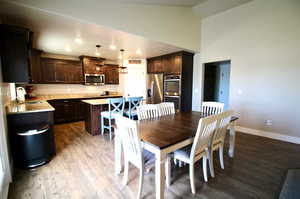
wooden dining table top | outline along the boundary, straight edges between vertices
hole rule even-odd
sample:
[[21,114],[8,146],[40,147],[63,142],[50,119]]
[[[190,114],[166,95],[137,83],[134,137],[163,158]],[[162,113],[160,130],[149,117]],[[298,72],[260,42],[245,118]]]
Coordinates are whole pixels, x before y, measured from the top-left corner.
[[[160,150],[168,147],[190,138],[194,137],[196,133],[200,119],[207,116],[200,112],[179,112],[173,115],[163,116],[157,118],[138,121],[138,127],[142,141],[160,149]],[[239,118],[238,117],[232,116],[231,123]]]

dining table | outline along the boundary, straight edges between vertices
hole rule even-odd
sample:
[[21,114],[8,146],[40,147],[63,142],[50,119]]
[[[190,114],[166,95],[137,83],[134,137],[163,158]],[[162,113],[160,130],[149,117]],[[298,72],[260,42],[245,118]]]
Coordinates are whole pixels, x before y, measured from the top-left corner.
[[[169,154],[185,146],[192,144],[197,130],[200,119],[209,115],[198,112],[193,112],[177,112],[176,114],[158,117],[156,118],[137,121],[137,127],[141,137],[144,149],[155,154],[155,190],[156,199],[163,199],[164,197],[165,186],[170,186],[170,158]],[[115,138],[115,174],[120,174],[123,168],[122,159],[122,144],[118,134],[123,132],[116,127]],[[232,116],[229,127],[229,149],[228,154],[230,158],[234,158],[235,142],[235,124],[239,117]]]

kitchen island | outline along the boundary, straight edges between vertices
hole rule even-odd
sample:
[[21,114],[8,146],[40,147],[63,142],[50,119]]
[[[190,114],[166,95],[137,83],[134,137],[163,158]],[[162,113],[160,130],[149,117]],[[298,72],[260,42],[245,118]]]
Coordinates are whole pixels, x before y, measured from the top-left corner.
[[[84,115],[85,127],[86,131],[92,135],[96,135],[100,134],[101,123],[100,120],[100,113],[103,111],[107,111],[108,109],[108,102],[107,98],[105,99],[98,99],[82,100],[82,101],[84,104],[85,109],[84,111]],[[116,97],[123,97],[121,96],[113,96]]]

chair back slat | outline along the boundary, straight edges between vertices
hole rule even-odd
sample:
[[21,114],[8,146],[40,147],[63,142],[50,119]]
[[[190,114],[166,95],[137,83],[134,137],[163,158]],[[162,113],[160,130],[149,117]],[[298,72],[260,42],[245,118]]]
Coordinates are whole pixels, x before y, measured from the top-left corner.
[[116,113],[119,113],[123,115],[125,103],[125,99],[122,97],[120,98],[111,98],[107,99],[108,101],[109,106],[109,110],[110,116],[111,116]]
[[132,120],[128,118],[124,117],[120,115],[115,115],[115,120],[117,128],[118,134],[118,135],[121,139],[123,149],[126,156],[127,160],[139,167],[143,163],[142,154],[142,150],[141,139],[138,130],[137,125],[137,121]]
[[155,118],[160,116],[159,113],[158,105],[156,104],[143,104],[145,105],[141,105],[137,107],[137,110],[138,120],[148,119]]
[[159,106],[159,110],[160,116],[169,115],[175,114],[175,106],[173,102],[165,102],[161,103],[157,106]]
[[233,111],[231,110],[224,112],[220,114],[218,114],[218,121],[217,128],[214,134],[213,138],[213,142],[221,141],[223,142],[225,138],[228,127],[229,127],[231,118],[233,114]]
[[213,114],[218,114],[222,112],[223,112],[224,106],[224,104],[223,103],[215,102],[202,102],[202,110],[201,108],[202,113],[210,115]]
[[129,106],[129,114],[131,115],[133,111],[136,111],[138,106],[140,106],[143,99],[143,97],[130,97],[128,98]]
[[213,136],[217,126],[217,116],[215,115],[211,115],[213,116],[205,117],[200,119],[196,134],[194,140],[192,147],[192,150],[190,154],[190,158],[194,160],[195,156],[205,149],[207,149],[211,143],[212,141]]

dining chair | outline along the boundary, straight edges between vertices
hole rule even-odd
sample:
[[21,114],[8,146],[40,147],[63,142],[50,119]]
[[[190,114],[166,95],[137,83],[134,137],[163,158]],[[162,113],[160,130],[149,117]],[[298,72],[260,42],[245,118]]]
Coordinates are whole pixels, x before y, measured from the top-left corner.
[[159,111],[158,104],[143,104],[145,105],[141,105],[137,107],[137,110],[138,120],[142,120],[147,119],[156,118],[160,116]]
[[[112,140],[112,121],[114,118],[115,114],[118,114],[123,115],[124,109],[125,101],[123,97],[119,98],[111,98],[107,99],[108,103],[108,111],[103,111],[100,113],[101,121],[101,132],[102,136],[104,133],[104,129],[108,129],[109,131],[110,136],[110,140]],[[105,125],[104,121],[105,121],[106,118],[108,121],[108,125]]]
[[141,105],[143,98],[144,97],[129,97],[128,100],[129,107],[128,109],[124,111],[125,115],[129,117],[131,119],[132,119],[137,116],[137,107]]
[[217,115],[217,121],[218,119],[217,126],[217,127],[213,136],[212,143],[211,143],[209,148],[210,158],[212,161],[212,166],[211,164],[212,170],[214,170],[213,159],[213,152],[217,150],[219,150],[219,155],[220,165],[223,170],[224,168],[224,162],[223,153],[224,145],[226,134],[230,124],[231,118],[233,114],[233,112],[234,111],[231,110],[227,111]]
[[175,114],[175,106],[173,102],[165,102],[161,103],[158,105],[160,116],[169,115]]
[[217,117],[216,115],[212,115],[212,116],[201,118],[199,122],[196,134],[194,139],[193,144],[187,146],[182,148],[182,149],[177,150],[173,153],[173,157],[178,160],[186,163],[189,164],[189,168],[190,182],[192,193],[194,194],[196,193],[194,175],[194,164],[199,160],[202,158],[203,168],[203,173],[205,182],[209,181],[208,180],[207,175],[207,160],[209,160],[209,165],[211,175],[214,177],[213,169],[210,165],[212,165],[212,161],[210,158],[209,150],[209,146],[211,142],[213,136],[217,125]]
[[155,155],[147,150],[143,149],[143,145],[141,141],[140,134],[137,127],[137,121],[135,121],[117,114],[115,118],[117,132],[122,144],[124,157],[124,170],[123,185],[127,185],[128,181],[129,163],[133,164],[136,167],[140,170],[139,181],[139,187],[138,191],[137,198],[141,198],[142,189],[143,185],[145,168],[146,168],[155,164]]
[[224,106],[224,104],[219,102],[210,102],[206,101],[208,102],[202,102],[202,106],[201,111],[202,113],[210,115],[213,114],[218,114],[222,112],[223,112]]

